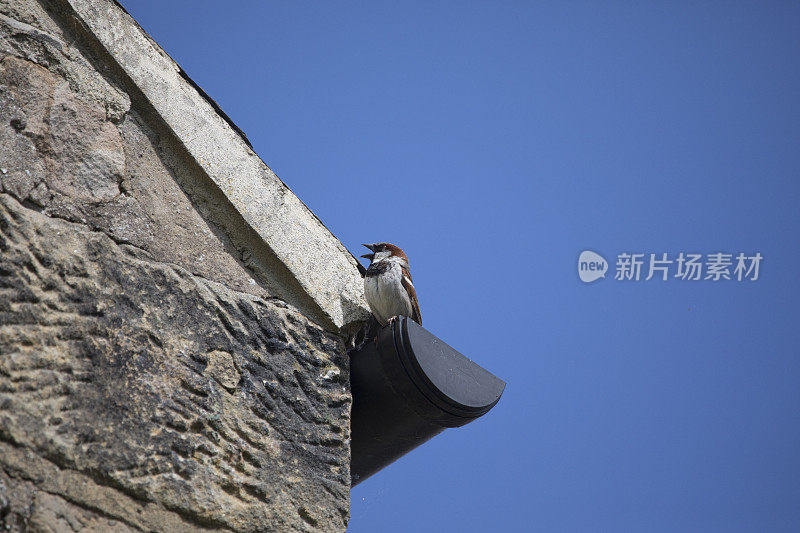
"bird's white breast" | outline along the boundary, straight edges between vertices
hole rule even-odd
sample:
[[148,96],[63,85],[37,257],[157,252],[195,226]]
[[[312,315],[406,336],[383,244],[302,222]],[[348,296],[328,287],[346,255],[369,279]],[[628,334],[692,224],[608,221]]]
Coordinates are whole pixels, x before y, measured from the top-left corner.
[[380,324],[385,325],[391,317],[400,315],[411,316],[412,312],[412,305],[410,299],[401,282],[403,274],[400,264],[394,263],[387,270],[379,275],[364,278],[365,295],[373,313]]

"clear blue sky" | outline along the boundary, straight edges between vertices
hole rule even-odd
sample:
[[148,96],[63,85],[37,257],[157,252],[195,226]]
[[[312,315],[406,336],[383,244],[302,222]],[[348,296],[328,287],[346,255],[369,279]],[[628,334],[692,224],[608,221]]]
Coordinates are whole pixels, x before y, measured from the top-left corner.
[[[258,154],[356,256],[361,242],[392,241],[408,252],[426,327],[509,383],[496,409],[473,424],[443,434],[352,490],[351,532],[620,531],[800,531],[800,61],[800,4],[796,2],[237,2],[122,0],[137,20],[248,135]],[[613,263],[620,252],[763,254],[758,281],[615,281],[612,274],[589,285],[577,279],[577,256],[584,249],[597,251]]]

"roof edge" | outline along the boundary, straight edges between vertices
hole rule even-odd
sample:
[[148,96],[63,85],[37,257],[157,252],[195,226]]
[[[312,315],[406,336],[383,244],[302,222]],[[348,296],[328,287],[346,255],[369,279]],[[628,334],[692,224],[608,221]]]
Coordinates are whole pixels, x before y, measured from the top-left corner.
[[[170,131],[217,188],[227,198],[257,239],[249,239],[247,253],[252,256],[267,256],[275,259],[295,279],[286,293],[278,295],[328,329],[348,330],[369,317],[358,261],[307,207],[255,153],[245,135],[222,110],[141,27],[116,0],[59,0],[95,37],[101,46],[143,95]],[[254,269],[254,278],[260,278],[259,269]]]

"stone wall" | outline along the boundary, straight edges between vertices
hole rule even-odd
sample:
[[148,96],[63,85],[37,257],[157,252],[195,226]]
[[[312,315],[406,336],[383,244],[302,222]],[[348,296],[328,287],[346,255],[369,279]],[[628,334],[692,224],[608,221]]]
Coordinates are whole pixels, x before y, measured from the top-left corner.
[[[221,187],[207,161],[197,154],[114,52],[93,30],[92,23],[116,24],[109,33],[143,32],[118,6],[106,0],[0,0],[0,526],[11,531],[171,531],[194,530],[277,531],[344,530],[349,514],[349,430],[348,341],[367,315],[354,259],[251,151],[229,120],[185,79],[179,89],[192,97],[179,102],[228,137],[217,149],[252,160],[258,175],[239,177],[259,185],[266,212],[279,194],[285,231],[271,226],[269,215],[253,218],[243,211],[242,202],[260,200],[258,195],[241,198],[236,183]],[[332,266],[321,280],[306,265],[325,261]],[[303,238],[316,243],[302,248],[321,257],[295,257]],[[144,45],[169,58],[148,39]]]

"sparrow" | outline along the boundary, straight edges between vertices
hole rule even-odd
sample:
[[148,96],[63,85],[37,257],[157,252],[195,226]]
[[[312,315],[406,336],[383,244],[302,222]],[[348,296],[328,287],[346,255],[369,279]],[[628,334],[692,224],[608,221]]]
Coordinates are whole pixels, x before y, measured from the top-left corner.
[[365,274],[364,281],[365,295],[371,311],[380,325],[384,326],[391,322],[398,316],[405,316],[410,318],[421,325],[421,314],[415,290],[412,282],[408,257],[399,247],[388,243],[362,244],[372,252],[361,256],[371,261]]

